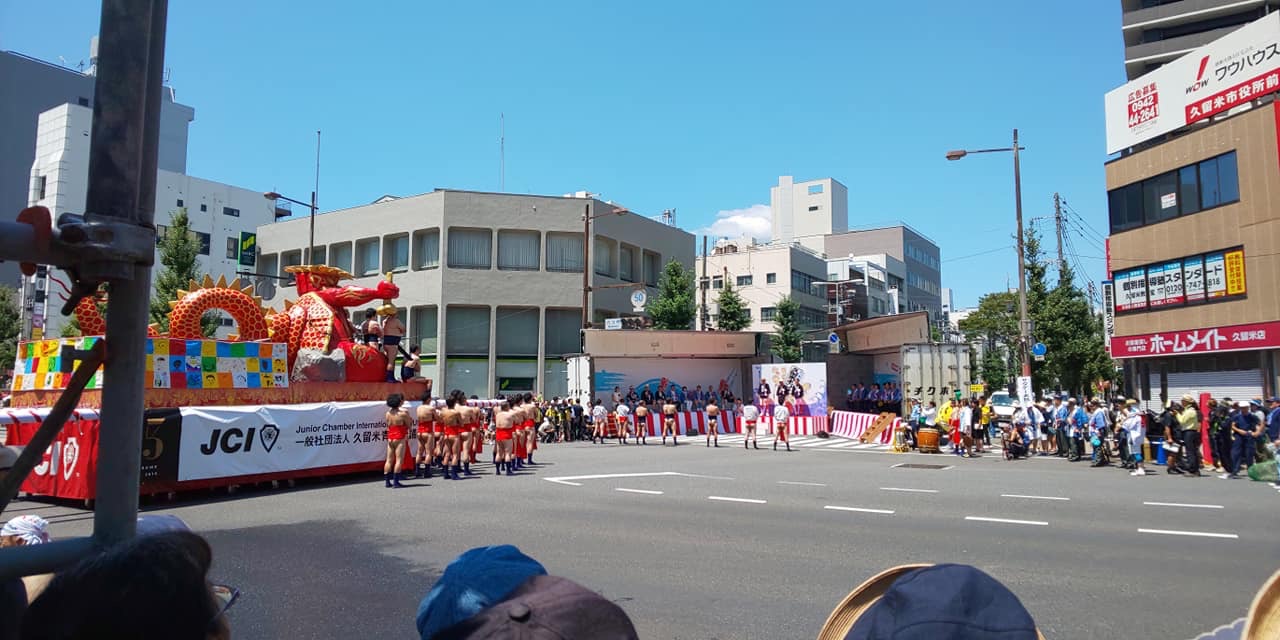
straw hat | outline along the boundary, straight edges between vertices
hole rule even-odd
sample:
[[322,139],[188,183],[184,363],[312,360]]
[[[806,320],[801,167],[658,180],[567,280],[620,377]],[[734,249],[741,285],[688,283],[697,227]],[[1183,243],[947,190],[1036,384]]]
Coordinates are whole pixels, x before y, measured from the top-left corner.
[[1250,607],[1246,620],[1242,640],[1273,640],[1280,637],[1280,571],[1276,571],[1263,585],[1255,597]]

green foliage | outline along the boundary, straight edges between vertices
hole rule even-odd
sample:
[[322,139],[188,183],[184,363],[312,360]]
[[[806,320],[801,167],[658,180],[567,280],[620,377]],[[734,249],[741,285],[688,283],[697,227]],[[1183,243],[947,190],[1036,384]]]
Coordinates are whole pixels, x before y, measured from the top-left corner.
[[658,284],[659,292],[657,298],[648,308],[655,329],[681,330],[690,329],[696,313],[696,305],[694,293],[694,276],[691,270],[686,270],[678,261],[670,260],[665,266]]
[[[169,323],[170,301],[177,299],[179,290],[186,290],[191,280],[202,281],[205,274],[200,271],[198,261],[200,242],[196,235],[191,231],[189,218],[185,208],[180,208],[171,213],[171,220],[167,231],[159,242],[159,257],[162,268],[155,272],[153,293],[149,309],[151,321],[159,325],[162,333],[168,331]],[[218,327],[218,316],[214,313],[206,313],[202,319],[202,330],[205,336],[212,336]]]
[[[17,343],[21,332],[21,322],[18,303],[18,291],[7,286],[0,286],[0,372],[10,369],[15,364]],[[5,377],[0,373],[0,380]]]
[[718,312],[717,329],[724,331],[743,331],[752,324],[751,313],[739,294],[733,288],[732,283],[726,279],[724,286],[716,300]]
[[784,296],[777,302],[774,320],[775,331],[772,335],[771,353],[787,363],[800,362],[803,358],[802,344],[803,335],[799,328],[798,321],[799,304],[788,296]]
[[1015,353],[1018,340],[1018,295],[1012,292],[998,292],[984,295],[980,298],[977,310],[959,323],[959,328],[972,340],[981,342],[985,348],[985,354],[980,365],[980,375],[986,383],[994,387],[1006,385],[1016,375],[1012,357]]

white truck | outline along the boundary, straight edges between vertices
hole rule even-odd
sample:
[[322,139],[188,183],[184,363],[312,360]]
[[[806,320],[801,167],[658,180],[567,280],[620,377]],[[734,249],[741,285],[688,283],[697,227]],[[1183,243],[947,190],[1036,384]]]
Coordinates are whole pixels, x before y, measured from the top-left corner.
[[930,401],[940,404],[955,398],[958,390],[962,397],[968,397],[973,379],[970,368],[970,346],[966,344],[952,343],[903,344],[900,349],[901,386],[905,397],[916,397],[926,404]]
[[568,384],[567,389],[569,398],[576,398],[583,407],[590,407],[593,394],[592,358],[588,355],[578,355],[566,357]]

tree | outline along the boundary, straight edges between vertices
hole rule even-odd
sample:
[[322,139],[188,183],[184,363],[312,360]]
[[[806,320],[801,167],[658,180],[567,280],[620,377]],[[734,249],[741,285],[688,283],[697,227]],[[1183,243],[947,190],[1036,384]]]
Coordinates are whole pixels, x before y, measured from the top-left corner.
[[984,295],[979,300],[978,308],[959,323],[959,329],[971,338],[983,342],[985,353],[980,368],[983,381],[994,387],[1006,385],[1016,371],[1013,364],[1018,338],[1018,297],[1016,292],[998,292]]
[[678,261],[670,260],[665,266],[658,284],[659,291],[657,299],[650,307],[649,312],[655,329],[682,330],[690,329],[696,313],[696,306],[694,292],[694,277],[692,271],[685,269]]
[[751,313],[739,294],[734,290],[732,284],[726,279],[724,287],[721,291],[716,300],[718,312],[717,329],[724,331],[743,331],[752,324]]
[[[155,277],[154,291],[150,304],[150,317],[152,322],[159,325],[161,332],[167,332],[169,327],[169,302],[177,299],[179,290],[187,289],[191,281],[201,281],[203,277],[198,262],[201,246],[199,239],[191,230],[189,218],[184,207],[172,212],[169,228],[160,240],[159,249],[161,268]],[[218,327],[219,319],[217,313],[206,313],[202,318],[202,329],[205,336],[212,336]]]
[[787,363],[799,362],[803,359],[802,344],[803,335],[799,328],[798,319],[799,304],[788,296],[784,296],[777,302],[774,320],[775,331],[772,335],[771,353]]
[[2,373],[9,370],[15,364],[17,344],[21,331],[21,321],[17,299],[18,295],[16,290],[7,286],[0,286],[0,381],[7,377]]

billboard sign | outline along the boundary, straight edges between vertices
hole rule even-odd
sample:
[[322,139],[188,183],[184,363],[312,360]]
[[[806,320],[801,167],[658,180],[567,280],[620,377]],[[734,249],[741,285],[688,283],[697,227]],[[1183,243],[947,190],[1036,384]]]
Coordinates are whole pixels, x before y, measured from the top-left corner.
[[1280,347],[1280,322],[1259,323],[1163,332],[1158,333],[1112,337],[1111,344],[1113,358],[1123,358],[1165,356],[1195,353],[1205,353],[1271,349]]
[[1116,272],[1114,288],[1114,303],[1106,305],[1116,313],[1140,311],[1235,299],[1247,295],[1244,248],[1236,247],[1152,264]]
[[1115,295],[1113,282],[1109,280],[1105,280],[1101,282],[1103,301],[1104,333],[1104,343],[1109,354],[1111,351],[1111,340],[1115,331]]
[[1255,98],[1280,90],[1280,13],[1271,13],[1107,93],[1105,97],[1106,151],[1111,154],[1249,103]]

